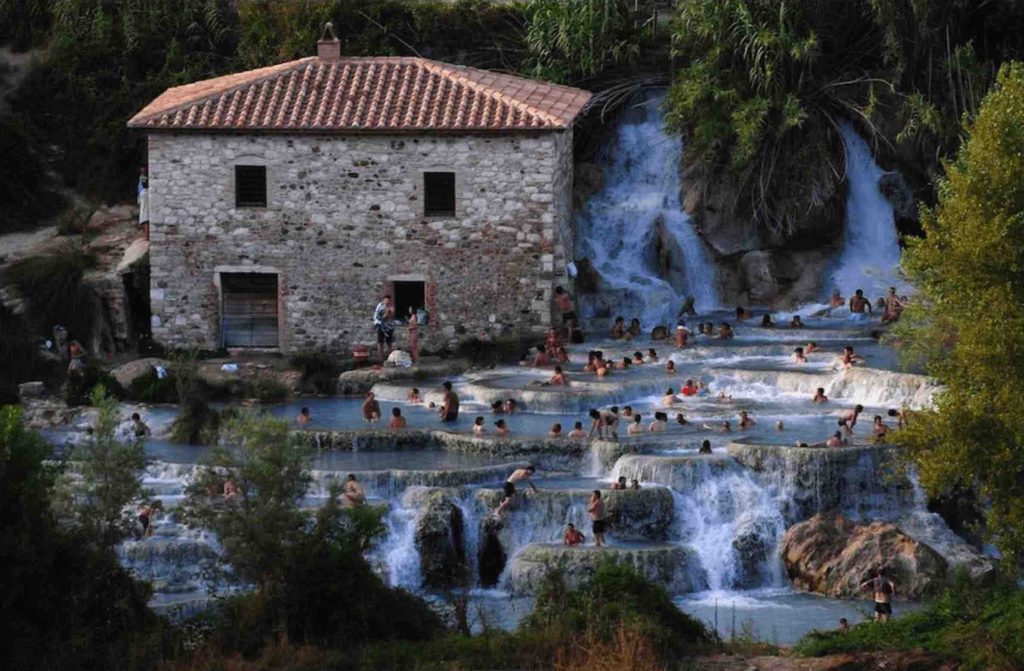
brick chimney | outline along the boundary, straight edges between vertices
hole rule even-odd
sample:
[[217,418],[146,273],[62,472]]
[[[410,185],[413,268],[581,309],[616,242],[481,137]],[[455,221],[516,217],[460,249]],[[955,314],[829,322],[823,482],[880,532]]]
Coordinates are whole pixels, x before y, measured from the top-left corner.
[[317,55],[320,60],[324,62],[335,62],[341,59],[341,47],[340,42],[334,33],[332,22],[327,22],[324,27],[323,34],[317,44]]

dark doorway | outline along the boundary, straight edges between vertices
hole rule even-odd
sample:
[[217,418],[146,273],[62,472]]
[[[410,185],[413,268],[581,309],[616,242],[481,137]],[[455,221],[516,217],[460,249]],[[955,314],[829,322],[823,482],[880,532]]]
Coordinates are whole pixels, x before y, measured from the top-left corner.
[[273,348],[279,346],[278,287],[278,275],[270,273],[223,273],[221,277],[222,303],[221,320],[222,344],[226,347],[252,347]]
[[425,308],[425,283],[421,281],[393,281],[393,286],[395,313],[395,318],[404,322],[408,320],[410,312]]
[[148,265],[137,264],[132,271],[122,275],[128,318],[129,340],[134,343],[140,355],[149,355],[152,351],[151,328],[150,288],[149,269]]

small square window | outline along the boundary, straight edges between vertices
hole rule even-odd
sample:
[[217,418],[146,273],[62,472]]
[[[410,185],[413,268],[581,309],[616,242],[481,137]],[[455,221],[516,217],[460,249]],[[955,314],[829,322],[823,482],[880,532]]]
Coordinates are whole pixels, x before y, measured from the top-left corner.
[[424,172],[424,216],[444,216],[451,217],[455,216],[455,173],[449,172]]
[[251,166],[237,165],[235,169],[235,193],[236,207],[267,207],[267,183],[265,166]]

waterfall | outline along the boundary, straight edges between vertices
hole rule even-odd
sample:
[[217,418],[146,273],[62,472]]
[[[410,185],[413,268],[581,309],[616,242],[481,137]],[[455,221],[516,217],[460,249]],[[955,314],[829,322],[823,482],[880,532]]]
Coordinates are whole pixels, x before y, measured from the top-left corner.
[[422,575],[420,565],[420,556],[415,541],[416,528],[422,512],[419,506],[405,507],[397,497],[392,502],[388,513],[385,518],[385,525],[387,529],[386,539],[377,550],[377,555],[385,568],[388,584],[393,587],[401,587],[411,590],[418,590],[422,583]]
[[614,142],[598,156],[604,177],[602,188],[588,200],[577,220],[579,256],[589,258],[601,276],[603,283],[600,296],[588,303],[591,297],[581,299],[584,317],[621,314],[628,319],[638,315],[646,329],[658,324],[674,325],[676,313],[687,295],[693,295],[698,309],[703,311],[717,305],[714,269],[681,203],[683,146],[680,137],[666,134],[664,116],[661,110],[663,95],[652,95],[625,114],[617,129]]
[[875,162],[869,147],[849,123],[842,123],[841,131],[845,147],[845,162],[849,191],[847,196],[845,229],[842,250],[830,279],[831,286],[825,287],[828,292],[837,287],[846,298],[858,288],[863,289],[866,297],[872,300],[885,294],[888,287],[901,282],[899,275],[900,251],[892,206],[879,189],[879,179],[885,173]]

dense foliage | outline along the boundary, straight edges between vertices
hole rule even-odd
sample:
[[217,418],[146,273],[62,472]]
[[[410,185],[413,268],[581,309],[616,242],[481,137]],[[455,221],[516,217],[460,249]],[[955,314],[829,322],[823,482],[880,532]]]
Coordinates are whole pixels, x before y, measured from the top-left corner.
[[903,319],[900,335],[910,356],[923,360],[929,371],[948,386],[938,398],[935,411],[916,414],[909,428],[897,436],[918,466],[922,483],[930,493],[943,493],[957,486],[976,487],[986,503],[987,533],[1004,554],[1007,564],[1017,569],[1024,566],[1024,392],[1024,317],[1019,306],[1024,290],[1024,139],[1024,63],[1009,63],[1001,69],[996,86],[984,100],[964,145],[938,186],[939,203],[922,214],[925,238],[913,241],[904,258],[904,266],[921,292]]
[[49,253],[16,261],[6,268],[3,277],[3,284],[12,285],[27,303],[25,314],[36,336],[53,338],[52,327],[59,324],[66,328],[70,338],[77,340],[88,349],[97,335],[95,327],[99,324],[102,306],[101,300],[94,288],[84,281],[84,274],[95,266],[95,258],[80,246],[69,245],[53,248]]
[[724,180],[737,188],[736,216],[748,216],[776,236],[789,236],[810,211],[819,210],[838,195],[843,175],[842,147],[836,130],[845,119],[873,137],[884,153],[922,180],[938,167],[938,158],[956,149],[962,115],[971,115],[992,77],[995,62],[1020,48],[1020,36],[1007,28],[1024,20],[1013,2],[861,0],[840,3],[827,0],[693,0],[679,5],[672,36],[683,65],[670,90],[670,122],[690,133],[686,159],[698,190]]
[[0,407],[0,575],[0,621],[4,622],[4,636],[0,638],[0,652],[6,669],[148,669],[162,653],[163,624],[147,607],[149,587],[132,579],[118,562],[111,548],[102,544],[90,529],[56,517],[52,509],[57,469],[45,462],[51,448],[41,436],[24,428],[19,409],[9,406]]
[[963,574],[944,594],[922,610],[901,615],[884,625],[870,621],[853,627],[848,633],[829,631],[811,632],[796,645],[796,653],[806,656],[814,656],[861,651],[906,651],[923,649],[944,659],[959,660],[964,671],[1007,671],[1021,668],[1024,663],[1024,591],[1010,583],[982,586],[973,584]]

